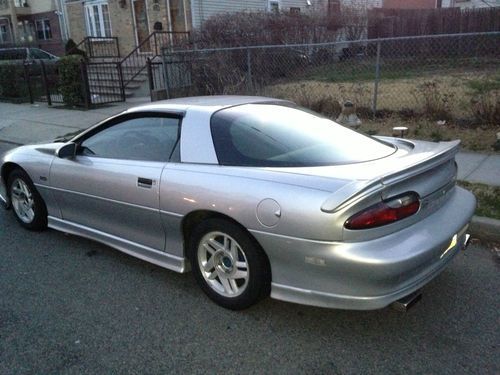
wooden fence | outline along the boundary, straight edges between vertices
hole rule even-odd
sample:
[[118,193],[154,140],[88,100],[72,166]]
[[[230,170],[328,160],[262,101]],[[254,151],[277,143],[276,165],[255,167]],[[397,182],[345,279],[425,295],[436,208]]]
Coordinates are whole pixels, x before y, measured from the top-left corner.
[[492,8],[469,9],[461,10],[457,8],[425,9],[419,10],[395,9],[373,9],[368,12],[368,39],[410,36],[445,34],[500,31],[500,7]]

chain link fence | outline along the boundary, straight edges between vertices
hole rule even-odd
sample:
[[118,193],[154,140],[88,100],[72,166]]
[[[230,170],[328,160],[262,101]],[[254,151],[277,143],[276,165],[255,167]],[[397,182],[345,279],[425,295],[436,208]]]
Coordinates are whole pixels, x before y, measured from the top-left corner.
[[242,47],[198,50],[163,51],[165,89],[168,97],[227,94],[239,94],[262,95],[293,100],[297,103],[332,116],[338,115],[341,110],[341,104],[348,100],[354,102],[359,112],[369,115],[391,112],[406,114],[423,113],[444,119],[451,117],[457,118],[480,114],[487,106],[499,106],[500,73],[498,68],[500,51],[500,32],[456,34],[365,40],[361,41],[311,44]]

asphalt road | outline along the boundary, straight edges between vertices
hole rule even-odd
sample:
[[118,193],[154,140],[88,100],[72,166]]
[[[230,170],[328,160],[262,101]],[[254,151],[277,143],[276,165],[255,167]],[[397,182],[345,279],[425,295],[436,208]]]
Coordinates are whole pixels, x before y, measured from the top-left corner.
[[0,143],[0,155],[1,155],[7,151],[17,146],[17,145],[9,143],[1,142]]
[[371,373],[500,374],[500,301],[498,290],[500,283],[500,262],[490,246],[476,243],[458,255],[447,270],[425,288],[422,301],[406,314],[387,309],[368,312],[333,310],[296,305],[267,299],[251,309],[239,313],[225,310],[210,302],[197,287],[191,274],[181,275],[149,264],[92,241],[49,230],[37,234],[21,229],[10,211],[0,211],[0,374],[146,374],[185,373],[348,374]]

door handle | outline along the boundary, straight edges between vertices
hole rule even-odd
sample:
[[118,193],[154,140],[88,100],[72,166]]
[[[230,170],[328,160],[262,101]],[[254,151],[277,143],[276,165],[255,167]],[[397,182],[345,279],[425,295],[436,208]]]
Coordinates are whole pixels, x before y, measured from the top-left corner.
[[137,181],[137,185],[138,187],[147,188],[152,188],[153,182],[153,180],[151,179],[139,177]]

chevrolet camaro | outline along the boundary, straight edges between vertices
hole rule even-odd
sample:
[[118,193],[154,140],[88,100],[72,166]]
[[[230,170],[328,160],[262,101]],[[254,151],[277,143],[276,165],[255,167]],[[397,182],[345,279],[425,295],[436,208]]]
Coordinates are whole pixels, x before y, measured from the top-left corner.
[[458,141],[436,143],[387,137],[371,137],[345,127],[288,101],[259,97],[216,96],[176,99],[132,108],[67,139],[62,138],[50,143],[21,146],[1,156],[0,198],[22,226],[31,230],[42,230],[47,227],[96,240],[136,257],[177,272],[192,272],[201,289],[215,302],[229,309],[246,308],[266,296],[296,303],[344,309],[378,309],[412,295],[440,273],[467,242],[467,228],[476,204],[474,195],[456,185]]

